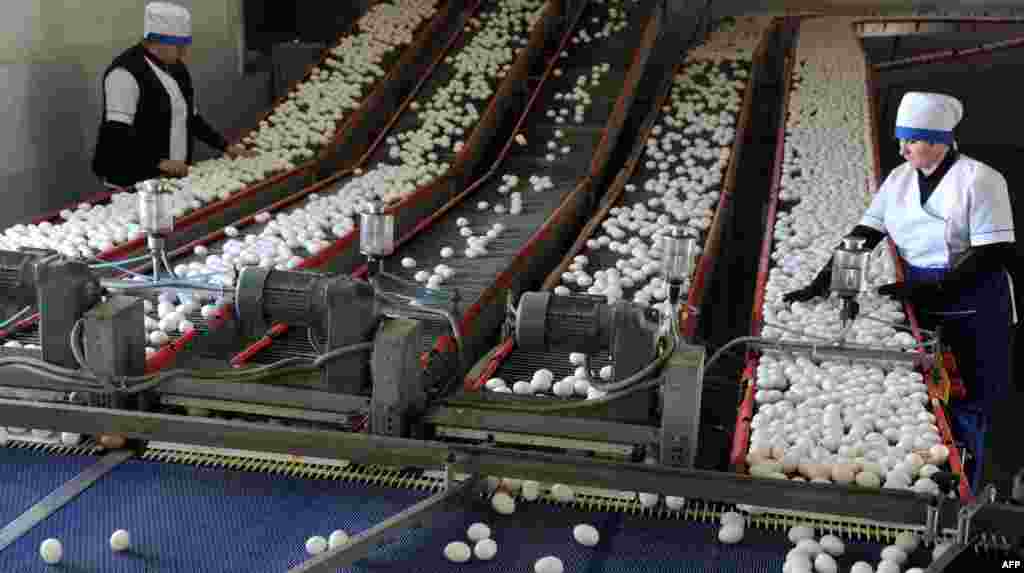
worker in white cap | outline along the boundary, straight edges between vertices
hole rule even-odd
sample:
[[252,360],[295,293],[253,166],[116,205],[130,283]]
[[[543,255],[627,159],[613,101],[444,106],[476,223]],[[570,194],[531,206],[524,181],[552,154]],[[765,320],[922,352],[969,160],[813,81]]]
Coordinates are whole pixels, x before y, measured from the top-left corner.
[[249,155],[241,145],[231,145],[199,114],[191,78],[186,66],[189,49],[192,41],[190,15],[185,8],[165,2],[151,2],[145,8],[143,40],[117,57],[103,75],[104,109],[92,169],[108,186],[125,187],[143,180],[164,176],[179,177],[187,175],[193,154],[193,137],[231,156]]
[[[941,339],[952,348],[968,394],[965,400],[952,403],[952,424],[954,433],[973,457],[968,475],[972,488],[981,488],[985,436],[995,404],[1009,388],[1012,326],[1017,320],[1012,281],[1008,272],[1013,260],[1015,236],[1007,182],[1001,174],[985,164],[958,152],[953,131],[963,116],[963,104],[951,96],[935,93],[907,92],[898,107],[895,132],[905,162],[894,169],[884,181],[859,224],[849,235],[864,238],[872,249],[887,236],[893,240],[904,263],[905,281],[882,286],[878,293],[913,303],[926,330],[941,327]],[[809,287],[784,295],[785,302],[801,301],[828,295],[831,278],[831,261]]]

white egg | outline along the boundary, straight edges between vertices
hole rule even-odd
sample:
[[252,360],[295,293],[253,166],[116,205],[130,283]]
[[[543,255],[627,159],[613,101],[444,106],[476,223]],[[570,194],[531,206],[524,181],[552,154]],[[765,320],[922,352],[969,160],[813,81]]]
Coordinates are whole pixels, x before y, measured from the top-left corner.
[[524,500],[529,501],[534,501],[540,496],[540,486],[539,482],[528,480],[522,481],[521,494]]
[[481,539],[475,543],[473,551],[474,555],[479,559],[485,561],[493,559],[496,555],[497,551],[497,543],[492,539]]
[[467,538],[471,541],[475,542],[480,540],[489,538],[491,535],[491,529],[485,524],[481,522],[477,522],[470,525],[467,530]]
[[666,507],[671,510],[676,511],[681,510],[685,505],[686,501],[684,497],[674,496],[666,496],[665,501]]
[[839,537],[832,535],[825,535],[818,541],[823,550],[829,554],[835,557],[843,555],[845,551],[845,546],[843,542]]
[[472,554],[470,547],[466,543],[459,541],[453,541],[446,545],[443,552],[445,557],[451,562],[458,563],[463,563],[468,562]]
[[792,527],[791,527],[788,533],[788,538],[792,543],[797,544],[802,540],[814,540],[815,534],[813,527],[809,525],[797,525]]
[[891,545],[886,547],[882,550],[880,555],[883,560],[891,561],[902,566],[907,560],[907,553],[901,548],[895,545]]
[[594,526],[587,524],[579,524],[574,527],[573,532],[573,536],[577,543],[589,547],[596,546],[599,542],[600,536],[598,531]]
[[718,539],[721,543],[730,544],[734,544],[740,542],[744,535],[745,528],[735,523],[731,523],[722,526],[718,532]]
[[862,561],[858,561],[851,566],[850,573],[875,573],[874,570],[869,563]]
[[328,549],[334,549],[348,543],[349,539],[347,532],[339,529],[332,532],[328,538]]
[[564,573],[564,566],[562,562],[559,558],[552,556],[546,556],[537,560],[534,565],[534,573]]
[[308,539],[305,544],[306,551],[311,555],[317,555],[322,553],[328,549],[328,540],[321,536],[313,536]]
[[52,538],[48,538],[41,543],[39,549],[40,556],[45,563],[50,564],[58,564],[62,561],[63,555],[63,548],[61,543],[59,540]]
[[550,490],[551,495],[556,501],[564,503],[571,502],[574,498],[575,493],[570,486],[563,484],[554,484]]
[[918,535],[912,532],[901,532],[896,537],[894,541],[894,545],[900,548],[908,555],[912,554],[918,548],[920,541]]
[[532,394],[533,390],[530,382],[524,381],[517,381],[512,388],[513,392],[517,394],[524,395]]
[[814,560],[815,571],[819,573],[837,573],[838,569],[838,565],[835,559],[827,553],[819,553]]
[[124,551],[130,548],[131,542],[130,533],[122,528],[118,530],[114,531],[110,538],[109,543],[112,550],[116,552]]
[[508,515],[515,512],[515,501],[507,492],[499,491],[492,496],[491,503],[493,509],[497,512],[504,515]]

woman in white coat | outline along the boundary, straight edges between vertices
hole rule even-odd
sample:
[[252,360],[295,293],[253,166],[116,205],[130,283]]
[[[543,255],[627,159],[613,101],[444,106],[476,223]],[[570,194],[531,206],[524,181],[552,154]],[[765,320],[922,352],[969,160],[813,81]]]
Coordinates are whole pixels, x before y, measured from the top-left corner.
[[[992,168],[957,151],[952,131],[963,115],[962,103],[950,96],[936,93],[908,92],[898,108],[895,132],[905,163],[895,168],[883,183],[861,221],[849,235],[865,238],[871,249],[889,235],[905,264],[905,281],[882,286],[878,293],[914,303],[924,328],[941,327],[942,339],[952,347],[967,390],[967,399],[952,403],[952,430],[973,456],[967,473],[973,489],[981,488],[985,436],[995,404],[1009,388],[1011,354],[1010,333],[1017,319],[1012,282],[1007,269],[1013,259],[1015,238],[1007,181]],[[808,287],[785,295],[784,302],[801,301],[828,295],[831,261]]]

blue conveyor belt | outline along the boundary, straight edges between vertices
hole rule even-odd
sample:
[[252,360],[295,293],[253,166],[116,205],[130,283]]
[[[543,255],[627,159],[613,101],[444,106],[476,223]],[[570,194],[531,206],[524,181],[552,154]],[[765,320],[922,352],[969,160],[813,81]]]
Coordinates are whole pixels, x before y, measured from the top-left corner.
[[[283,573],[306,558],[304,540],[340,528],[354,535],[426,497],[428,492],[387,488],[335,481],[319,481],[153,462],[127,461],[0,554],[0,572],[52,572],[38,557],[37,548],[43,539],[54,536],[63,542],[65,558],[60,570],[77,572]],[[780,572],[789,545],[784,533],[749,528],[742,543],[730,547],[716,542],[716,525],[619,513],[594,512],[543,503],[520,503],[515,515],[497,516],[482,499],[468,507],[454,507],[436,514],[427,528],[409,531],[393,542],[379,548],[350,570],[355,572],[428,573],[454,571],[530,573],[536,560],[548,554],[560,557],[568,573],[689,572]],[[464,540],[466,527],[477,520],[490,524],[500,551],[494,561],[451,564],[443,558],[442,549],[449,541]],[[50,457],[49,472],[38,480],[35,496],[23,496],[27,507],[76,472],[82,460]],[[879,545],[847,542],[847,555],[839,561],[841,571],[858,559],[878,560]],[[587,522],[598,528],[603,540],[594,548],[581,547],[572,540],[572,527]],[[107,546],[110,533],[122,527],[132,532],[133,552],[115,555]],[[36,467],[42,455],[25,461],[4,451],[0,476],[25,474],[24,465]]]
[[[16,518],[27,509],[64,483],[74,477],[84,469],[97,462],[98,458],[93,456],[56,456],[35,451],[0,448],[0,528]],[[5,568],[0,571],[11,571]]]

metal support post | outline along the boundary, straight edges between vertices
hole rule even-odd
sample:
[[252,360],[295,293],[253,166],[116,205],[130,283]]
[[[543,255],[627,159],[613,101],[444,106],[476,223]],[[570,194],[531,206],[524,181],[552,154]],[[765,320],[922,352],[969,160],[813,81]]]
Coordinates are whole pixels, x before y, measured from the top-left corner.
[[679,343],[662,372],[664,379],[661,389],[661,414],[660,459],[662,465],[692,467],[696,458],[699,441],[701,398],[705,352],[703,347],[685,345]]

